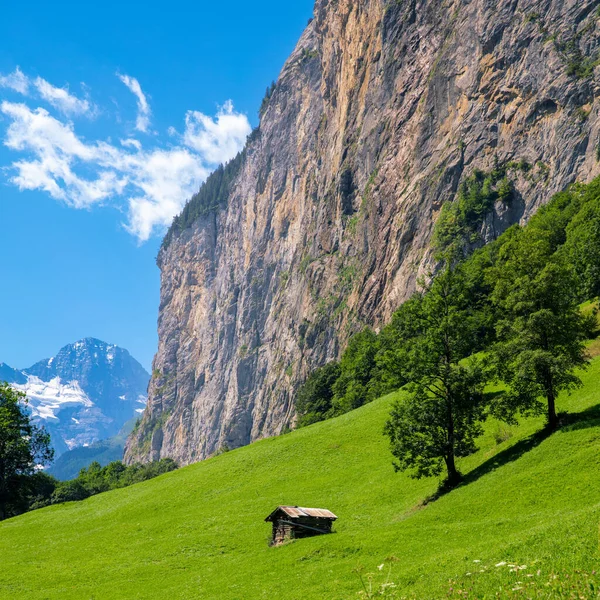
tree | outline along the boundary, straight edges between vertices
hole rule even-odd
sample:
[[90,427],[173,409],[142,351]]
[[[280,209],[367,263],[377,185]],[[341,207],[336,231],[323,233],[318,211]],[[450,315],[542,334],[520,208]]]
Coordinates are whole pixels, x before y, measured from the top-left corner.
[[33,425],[25,406],[27,401],[25,394],[16,391],[6,383],[0,383],[0,520],[27,510],[27,498],[29,478],[34,474],[37,466],[49,464],[53,457],[54,452],[50,445],[50,436],[43,428]]
[[487,415],[484,388],[491,376],[482,359],[468,358],[477,345],[479,318],[471,303],[464,275],[460,268],[446,264],[440,274],[417,296],[408,305],[403,316],[407,336],[395,352],[387,354],[382,360],[389,368],[401,370],[402,377],[408,382],[408,395],[395,403],[385,427],[385,433],[389,436],[397,470],[412,470],[411,476],[418,478],[440,474],[445,466],[447,474],[446,484],[451,488],[462,479],[455,462],[455,458],[469,455],[476,450],[475,440],[482,432],[481,424]]
[[332,401],[334,414],[342,414],[357,408],[374,399],[369,388],[374,376],[376,367],[376,357],[378,349],[378,339],[376,334],[371,330],[367,328],[350,339],[340,361],[340,374],[333,386],[334,397]]
[[78,477],[77,479],[61,482],[57,486],[51,497],[51,503],[55,504],[72,501],[79,501],[88,498],[91,494],[86,488],[81,480]]
[[339,362],[331,362],[313,371],[299,391],[297,395],[296,408],[298,415],[298,426],[301,427],[330,418],[332,410],[333,386],[340,374]]
[[518,410],[524,413],[541,413],[545,409],[539,398],[545,398],[548,427],[552,430],[558,426],[556,402],[559,393],[582,385],[574,371],[588,364],[584,342],[592,326],[590,321],[596,316],[584,316],[580,311],[577,300],[578,280],[572,266],[555,254],[550,230],[531,227],[526,232],[516,235],[502,247],[497,265],[490,270],[490,275],[496,282],[492,298],[502,316],[497,325],[498,342],[493,348],[493,355],[500,377],[509,388],[497,408],[501,417],[508,418]]
[[563,250],[567,259],[574,267],[578,275],[579,291],[579,299],[583,301],[600,296],[600,204],[598,200],[600,195],[600,181],[596,181],[586,189],[586,195],[592,195],[592,199],[585,204],[567,227],[567,241]]
[[27,478],[27,506],[26,510],[33,510],[46,506],[50,504],[52,495],[60,482],[54,477],[48,474],[43,471],[39,470],[31,476]]

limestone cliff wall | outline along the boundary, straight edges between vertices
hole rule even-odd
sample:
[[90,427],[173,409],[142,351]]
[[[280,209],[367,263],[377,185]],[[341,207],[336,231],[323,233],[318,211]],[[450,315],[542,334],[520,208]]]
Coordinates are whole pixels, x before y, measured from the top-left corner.
[[517,195],[509,207],[498,205],[483,227],[484,237],[491,238],[513,223],[526,220],[538,206],[576,179],[587,180],[598,173],[600,69],[594,68],[599,46],[598,0],[317,0],[314,16],[286,63],[260,122],[260,133],[253,136],[225,207],[207,213],[164,246],[158,260],[162,275],[158,346],[146,413],[129,441],[125,457],[130,461],[171,457],[184,464],[202,459],[226,447],[232,448],[279,432],[294,420],[294,392],[312,368],[338,356],[350,334],[367,324],[378,328],[414,289],[417,277],[432,266],[431,233],[442,204],[453,199],[461,179],[477,168],[489,170],[496,161],[526,161],[534,167],[527,173],[515,173]]

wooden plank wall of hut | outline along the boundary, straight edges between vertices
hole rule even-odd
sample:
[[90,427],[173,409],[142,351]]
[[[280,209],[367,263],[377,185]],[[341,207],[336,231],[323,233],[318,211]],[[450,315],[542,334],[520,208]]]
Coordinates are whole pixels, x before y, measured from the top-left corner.
[[329,519],[324,519],[312,517],[300,517],[291,522],[286,522],[286,519],[278,519],[273,523],[272,544],[276,545],[280,544],[289,539],[296,539],[310,537],[318,535],[322,533],[331,533],[332,527],[332,521]]

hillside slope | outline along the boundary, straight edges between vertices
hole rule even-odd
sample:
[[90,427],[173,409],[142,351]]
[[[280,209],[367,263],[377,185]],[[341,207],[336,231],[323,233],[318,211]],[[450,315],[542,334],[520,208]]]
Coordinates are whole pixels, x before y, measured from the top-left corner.
[[250,138],[244,155],[213,177],[171,228],[158,258],[162,276],[158,347],[144,420],[129,441],[126,457],[129,462],[170,457],[184,465],[207,457],[225,446],[233,448],[282,431],[294,418],[294,393],[312,369],[338,356],[350,335],[365,324],[377,327],[413,292],[417,277],[431,267],[431,233],[442,204],[453,199],[460,182],[476,168],[489,172],[497,162],[514,165],[508,172],[516,191],[511,202],[499,202],[478,226],[482,239],[491,239],[511,224],[528,218],[535,209],[574,180],[585,182],[600,172],[597,151],[600,127],[597,98],[600,94],[598,4],[597,0],[514,0],[500,3],[483,0],[317,0],[313,18],[287,61],[261,115],[260,127]]
[[[402,596],[425,598],[445,597],[453,579],[481,594],[503,590],[501,597],[518,596],[512,589],[532,584],[549,594],[559,584],[571,585],[575,568],[590,572],[598,563],[598,520],[600,516],[600,395],[600,359],[583,376],[585,386],[570,397],[561,397],[560,408],[576,413],[573,424],[549,437],[531,435],[540,430],[541,419],[528,419],[512,429],[489,422],[478,453],[460,463],[468,483],[424,507],[420,503],[436,489],[436,480],[414,481],[394,472],[382,430],[392,398],[384,398],[344,416],[224,454],[145,483],[93,497],[83,502],[49,507],[0,523],[0,599],[81,599],[85,598],[120,599],[340,599],[356,598],[361,586],[356,567],[387,576],[388,565]],[[285,503],[329,508],[339,516],[333,535],[301,540],[276,548],[268,547],[269,527],[263,520],[276,505]],[[528,567],[516,573],[502,562]]]

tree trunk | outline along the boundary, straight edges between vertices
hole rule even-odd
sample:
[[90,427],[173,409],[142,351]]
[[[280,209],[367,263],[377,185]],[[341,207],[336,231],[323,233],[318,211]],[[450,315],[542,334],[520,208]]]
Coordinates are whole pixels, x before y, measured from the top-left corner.
[[446,457],[445,456],[445,461],[447,469],[447,483],[449,487],[455,487],[461,480],[461,476],[457,469],[455,464],[455,460],[453,451],[452,449]]
[[[461,477],[456,467],[454,451],[455,439],[453,405],[451,392],[448,386],[446,384],[447,395],[446,400],[447,422],[447,436],[448,444],[446,456],[444,458],[446,464],[448,476],[447,479],[447,484],[450,488],[456,486],[460,481]],[[450,379],[448,375],[446,380]]]
[[558,418],[556,412],[556,402],[554,390],[551,385],[547,390],[547,398],[548,410],[547,415],[548,427],[551,431],[557,429],[558,425]]
[[545,377],[545,387],[547,403],[547,425],[550,430],[555,430],[558,426],[558,420],[556,412],[556,394],[553,380],[552,373],[548,371]]

